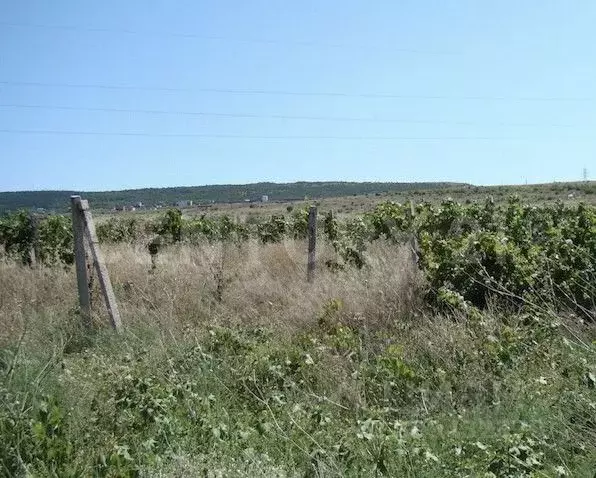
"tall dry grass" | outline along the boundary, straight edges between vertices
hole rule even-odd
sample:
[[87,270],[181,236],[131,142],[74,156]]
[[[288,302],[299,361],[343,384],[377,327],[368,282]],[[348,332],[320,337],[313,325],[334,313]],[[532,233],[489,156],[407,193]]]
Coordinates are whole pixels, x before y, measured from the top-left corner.
[[[190,325],[225,325],[238,324],[275,326],[286,331],[297,330],[317,322],[329,302],[334,301],[343,320],[360,322],[372,328],[398,321],[412,315],[418,307],[422,281],[406,247],[383,242],[373,243],[366,254],[367,266],[360,270],[350,267],[338,272],[331,271],[323,263],[334,256],[334,252],[323,245],[319,249],[315,283],[306,283],[306,245],[304,241],[286,241],[282,243],[264,245],[254,241],[240,245],[226,244],[179,245],[166,248],[158,257],[156,270],[151,271],[151,261],[146,249],[140,245],[106,245],[102,247],[125,326],[149,324],[171,331]],[[10,340],[22,333],[27,324],[36,318],[46,322],[61,321],[74,314],[77,308],[76,284],[74,268],[30,268],[3,260],[0,264],[0,337]],[[105,321],[105,312],[96,282],[93,289],[93,307],[96,321]]]

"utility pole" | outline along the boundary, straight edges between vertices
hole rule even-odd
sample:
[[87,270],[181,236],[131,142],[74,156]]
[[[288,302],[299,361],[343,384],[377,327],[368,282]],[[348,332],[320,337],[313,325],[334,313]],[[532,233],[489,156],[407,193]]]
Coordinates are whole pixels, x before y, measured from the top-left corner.
[[584,167],[583,170],[583,179],[586,183],[588,180],[588,171],[586,167]]

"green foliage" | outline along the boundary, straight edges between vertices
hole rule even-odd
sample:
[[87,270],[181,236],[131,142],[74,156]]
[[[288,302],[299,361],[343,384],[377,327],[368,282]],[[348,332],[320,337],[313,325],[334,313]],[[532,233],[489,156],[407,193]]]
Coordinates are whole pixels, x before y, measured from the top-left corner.
[[264,243],[271,243],[280,242],[284,237],[288,228],[285,218],[282,216],[276,215],[272,215],[268,221],[258,224],[257,229],[257,233],[260,240]]
[[33,247],[35,230],[32,216],[24,211],[22,211],[0,219],[0,243],[4,244],[4,249],[7,255],[16,257],[26,264],[30,262],[30,251]]
[[412,225],[413,219],[411,216],[409,205],[402,205],[391,202],[387,202],[378,205],[372,212],[365,215],[365,219],[368,223],[370,230],[371,239],[377,239],[383,237],[390,239],[395,238],[401,233],[410,229]]
[[205,215],[203,215],[198,218],[183,221],[182,229],[184,240],[192,243],[206,240],[210,242],[217,241],[226,241],[239,242],[247,240],[250,235],[249,228],[245,225],[237,222],[226,215],[210,218]]
[[288,228],[288,235],[295,239],[303,239],[307,237],[308,231],[308,226],[309,210],[307,207],[294,211],[290,217]]
[[377,334],[344,322],[347,312],[340,300],[330,299],[323,307],[318,325],[292,337],[283,337],[269,329],[219,327],[207,331],[187,330],[169,344],[161,335],[132,333],[98,338],[86,349],[46,361],[33,343],[20,351],[5,349],[0,356],[0,474],[8,476],[250,476],[335,474],[339,476],[590,476],[596,456],[594,364],[594,349],[565,340],[550,316],[489,316],[467,323],[458,334],[445,337],[412,323],[409,331],[384,330]]
[[166,213],[158,226],[157,232],[163,237],[166,238],[173,243],[180,242],[182,238],[182,229],[183,225],[182,212],[178,209],[169,209]]
[[382,204],[363,218],[367,223],[357,234],[357,238],[384,237],[402,242],[405,232],[414,231],[419,239],[421,264],[431,285],[431,298],[439,303],[449,303],[453,307],[455,298],[459,297],[456,302],[484,307],[489,295],[496,293],[518,303],[525,301],[554,303],[562,301],[585,312],[593,307],[595,296],[594,279],[596,275],[596,208],[582,204],[569,207],[559,203],[552,206],[523,206],[518,197],[511,197],[505,205],[498,206],[490,199],[483,205],[474,204],[463,206],[450,200],[444,202],[438,207],[427,204],[418,205],[415,219],[410,218],[406,207],[393,204]]
[[403,406],[417,394],[421,379],[415,370],[405,359],[403,346],[396,344],[390,344],[383,352],[378,355],[375,361],[367,364],[361,369],[368,395],[381,405],[392,408]]
[[327,266],[334,270],[344,269],[345,265],[352,266],[359,268],[363,267],[364,263],[363,253],[366,247],[367,241],[371,240],[371,235],[366,223],[362,218],[355,218],[340,225],[334,218],[330,212],[324,219],[324,234],[331,244],[341,262],[333,260],[327,262]]
[[38,245],[39,259],[42,263],[50,265],[57,264],[74,264],[74,252],[72,223],[70,218],[63,216],[50,216],[44,221],[40,222],[38,229]]
[[184,222],[183,227],[183,233],[184,237],[192,242],[207,238],[208,241],[212,241],[220,239],[220,234],[217,222],[215,220],[207,218],[204,214],[201,217]]
[[74,263],[72,224],[70,218],[63,216],[48,216],[44,218],[35,217],[25,212],[20,212],[0,219],[0,244],[4,245],[5,254],[16,259],[27,265],[31,262],[31,252],[35,251],[37,262],[47,265],[70,264]]
[[73,459],[75,455],[74,445],[69,439],[67,414],[54,397],[50,396],[42,399],[36,408],[36,414],[31,424],[32,448],[33,460],[37,468],[50,476],[76,477],[80,475],[81,471]]
[[139,221],[135,218],[118,218],[110,217],[107,221],[99,223],[96,228],[99,241],[106,243],[123,243],[121,242],[131,243],[135,241],[141,234]]
[[339,238],[339,233],[337,221],[334,217],[332,212],[330,211],[324,216],[323,230],[326,238],[331,244],[335,244],[335,243]]

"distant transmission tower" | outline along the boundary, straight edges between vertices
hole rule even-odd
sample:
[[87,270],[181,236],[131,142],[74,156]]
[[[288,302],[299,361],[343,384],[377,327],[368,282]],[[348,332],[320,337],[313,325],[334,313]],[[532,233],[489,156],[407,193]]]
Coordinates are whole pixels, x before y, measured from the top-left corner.
[[583,179],[586,183],[588,180],[588,171],[586,167],[584,167],[583,170]]

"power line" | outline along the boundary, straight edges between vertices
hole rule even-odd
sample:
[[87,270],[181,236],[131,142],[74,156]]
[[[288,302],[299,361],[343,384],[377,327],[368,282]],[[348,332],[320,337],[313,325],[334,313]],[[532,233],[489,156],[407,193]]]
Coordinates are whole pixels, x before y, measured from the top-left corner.
[[[387,141],[441,141],[445,140],[452,141],[530,141],[535,139],[518,137],[484,137],[462,136],[442,136],[428,137],[406,136],[323,136],[299,135],[291,136],[228,134],[192,133],[160,133],[83,131],[45,130],[0,129],[0,133],[32,135],[57,135],[80,136],[114,136],[137,137],[174,138],[198,138],[221,139],[245,139],[268,140],[365,140],[374,141],[378,140]],[[563,138],[569,140],[592,139],[594,138]],[[552,137],[547,139],[557,139]],[[535,140],[544,141],[536,138]]]
[[176,92],[189,92],[193,90],[187,89],[160,87],[154,87],[132,86],[124,85],[92,84],[61,83],[45,82],[15,81],[8,81],[0,80],[0,85],[15,86],[40,87],[59,88],[70,88],[93,89],[124,90],[153,91]]
[[286,90],[251,89],[215,88],[202,87],[190,88],[180,88],[145,86],[102,84],[43,82],[0,80],[0,85],[60,88],[71,88],[143,91],[157,91],[178,93],[185,92],[197,92],[225,94],[284,96],[317,97],[387,99],[420,100],[457,100],[490,101],[531,102],[594,102],[596,98],[550,97],[522,97],[488,96],[442,95],[416,95],[373,93],[320,92],[294,91]]
[[165,37],[200,40],[241,43],[249,43],[271,45],[277,45],[339,49],[368,50],[413,54],[440,55],[452,55],[453,53],[437,51],[403,48],[396,48],[386,45],[375,45],[332,43],[309,41],[301,41],[255,38],[238,38],[216,35],[206,35],[186,32],[149,31],[115,28],[77,26],[73,25],[57,25],[10,22],[0,22],[0,26],[15,28],[23,28],[86,33],[113,34],[139,36]]
[[192,111],[114,108],[98,107],[88,107],[53,105],[27,104],[0,104],[0,107],[24,109],[36,109],[97,112],[141,114],[158,115],[188,116],[231,118],[291,120],[345,122],[416,124],[432,124],[478,126],[506,126],[539,127],[571,128],[576,126],[561,124],[512,123],[502,122],[485,123],[469,121],[427,120],[398,119],[388,118],[343,117],[333,116],[308,116],[275,114],[267,115],[244,113],[227,113]]

